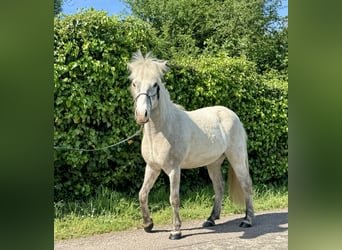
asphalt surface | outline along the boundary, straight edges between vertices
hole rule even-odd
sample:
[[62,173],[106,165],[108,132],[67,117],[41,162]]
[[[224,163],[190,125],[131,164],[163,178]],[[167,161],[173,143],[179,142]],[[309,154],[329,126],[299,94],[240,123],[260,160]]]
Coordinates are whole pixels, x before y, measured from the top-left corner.
[[77,239],[58,241],[55,242],[55,250],[69,249],[78,250],[137,250],[157,250],[161,249],[202,250],[233,249],[274,249],[278,250],[283,249],[288,249],[288,209],[270,211],[257,213],[256,214],[253,227],[249,228],[240,228],[239,225],[243,215],[237,215],[225,216],[216,221],[216,226],[208,228],[202,228],[201,226],[204,221],[199,221],[183,222],[182,227],[182,238],[178,240],[169,240],[168,237],[172,229],[172,225],[154,225],[153,233],[147,233],[142,229],[136,229],[127,231],[110,233]]

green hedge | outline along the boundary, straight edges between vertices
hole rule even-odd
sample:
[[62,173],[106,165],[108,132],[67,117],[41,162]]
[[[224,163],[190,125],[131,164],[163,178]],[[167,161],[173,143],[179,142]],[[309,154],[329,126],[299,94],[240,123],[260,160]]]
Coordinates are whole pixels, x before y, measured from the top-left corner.
[[[95,147],[99,148],[116,142],[135,132],[139,127],[134,123],[132,104],[132,98],[128,90],[127,63],[133,52],[139,49],[147,51],[154,47],[155,35],[148,24],[137,19],[129,17],[123,21],[116,17],[108,17],[105,12],[90,11],[70,16],[64,16],[55,19],[54,38],[54,82],[55,86],[54,95],[54,124],[55,128],[54,137],[55,146],[91,149]],[[121,145],[116,148],[93,152],[86,152],[55,150],[55,199],[89,195],[99,185],[115,186],[127,189],[125,186],[135,190],[141,185],[140,181],[135,181],[138,176],[143,175],[144,164],[140,154],[140,146],[139,137],[129,143]]]
[[[117,17],[108,17],[105,12],[89,11],[74,15],[55,18],[54,81],[55,86],[54,97],[55,104],[54,115],[54,144],[62,147],[85,148],[103,147],[121,140],[132,134],[139,128],[134,121],[132,99],[128,90],[127,67],[126,63],[130,60],[132,53],[139,49],[145,52],[151,49],[158,51],[158,42],[152,28],[146,23],[131,17],[121,20]],[[258,75],[254,64],[244,59],[231,59],[223,55],[218,57],[182,58],[170,62],[171,71],[164,78],[173,100],[190,110],[211,105],[223,105],[233,109],[244,123],[249,137],[249,154],[252,177],[255,183],[267,183],[282,180],[287,172],[287,83],[279,81],[274,75],[262,76]],[[136,192],[142,183],[145,164],[140,153],[140,137],[136,137],[128,142],[114,148],[92,152],[85,152],[62,150],[55,150],[55,200],[90,196],[100,186],[106,186],[115,189]],[[210,182],[205,169],[201,169],[182,171],[182,189],[202,182]],[[167,184],[167,179],[163,175],[155,186]]]

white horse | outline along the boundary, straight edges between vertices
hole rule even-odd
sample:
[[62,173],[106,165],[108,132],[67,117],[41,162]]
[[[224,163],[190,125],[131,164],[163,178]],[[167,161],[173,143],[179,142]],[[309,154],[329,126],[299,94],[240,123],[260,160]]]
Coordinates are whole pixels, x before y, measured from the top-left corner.
[[148,207],[148,195],[162,169],[168,176],[170,181],[170,202],[173,209],[173,219],[174,229],[170,235],[169,239],[177,239],[181,238],[179,210],[180,203],[179,194],[181,169],[188,169],[206,166],[213,184],[215,195],[214,207],[211,214],[203,226],[206,227],[215,225],[214,219],[219,219],[224,191],[224,183],[221,171],[221,164],[227,156],[230,165],[228,181],[230,196],[234,202],[246,205],[246,215],[240,225],[242,227],[251,227],[254,214],[252,192],[252,184],[249,171],[246,141],[247,137],[242,124],[236,114],[228,108],[221,106],[207,107],[188,112],[178,105],[172,103],[168,92],[164,86],[161,79],[167,69],[166,62],[151,57],[151,52],[144,57],[139,50],[128,65],[130,72],[129,78],[131,82],[131,92],[134,99],[136,121],[143,126],[143,136],[141,150],[146,166],[143,185],[139,193],[139,199],[142,212],[144,231],[151,232],[153,224]]

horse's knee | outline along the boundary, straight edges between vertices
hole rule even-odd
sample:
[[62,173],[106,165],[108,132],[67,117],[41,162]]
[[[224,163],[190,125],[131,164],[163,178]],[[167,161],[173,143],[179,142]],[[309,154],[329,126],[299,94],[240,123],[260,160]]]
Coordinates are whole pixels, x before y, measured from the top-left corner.
[[172,207],[179,207],[180,204],[179,197],[178,195],[170,195],[170,203]]

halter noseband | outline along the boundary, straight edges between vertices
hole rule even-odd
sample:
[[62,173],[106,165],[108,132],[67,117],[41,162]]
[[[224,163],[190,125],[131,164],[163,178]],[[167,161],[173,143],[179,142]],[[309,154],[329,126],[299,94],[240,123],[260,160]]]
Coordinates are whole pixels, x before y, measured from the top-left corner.
[[146,92],[141,92],[137,94],[134,98],[134,102],[135,104],[137,100],[140,96],[144,95],[148,97],[150,104],[152,104],[152,97],[156,96],[157,94],[158,101],[159,99],[159,93],[160,89],[159,84],[157,90],[156,94],[153,95],[150,95]]

